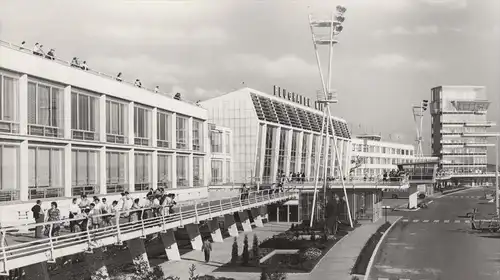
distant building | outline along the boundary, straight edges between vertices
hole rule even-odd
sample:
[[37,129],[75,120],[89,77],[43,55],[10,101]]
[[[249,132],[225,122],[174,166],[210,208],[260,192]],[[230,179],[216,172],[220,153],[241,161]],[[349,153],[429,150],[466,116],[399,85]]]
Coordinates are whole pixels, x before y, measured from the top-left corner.
[[377,135],[360,135],[352,139],[352,146],[351,165],[352,171],[350,175],[352,178],[370,181],[375,181],[383,178],[384,173],[398,168],[396,164],[413,162],[414,157],[415,147],[410,144],[402,144],[398,143],[381,141],[381,136]]
[[485,87],[479,86],[440,86],[432,89],[431,108],[432,124],[431,122],[432,136],[431,142],[433,156],[440,158],[440,167],[443,173],[456,177],[463,176],[486,177],[487,169],[487,151],[488,147],[492,147],[496,145],[489,142],[487,138],[494,135],[487,130],[497,124],[488,120],[487,115],[487,111],[491,102],[487,98]]

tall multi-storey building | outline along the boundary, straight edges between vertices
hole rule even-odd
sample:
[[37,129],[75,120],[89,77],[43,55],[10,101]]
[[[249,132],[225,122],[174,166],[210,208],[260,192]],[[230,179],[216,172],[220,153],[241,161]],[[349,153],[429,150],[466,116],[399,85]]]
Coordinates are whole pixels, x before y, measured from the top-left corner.
[[[230,147],[231,129],[209,125],[207,110],[193,104],[135,86],[131,83],[93,70],[83,70],[59,59],[54,60],[35,55],[31,51],[6,44],[0,45],[0,222],[15,218],[31,208],[34,200],[57,201],[62,208],[67,207],[72,197],[82,194],[105,196],[110,200],[119,198],[121,192],[128,191],[140,195],[151,188],[164,187],[177,194],[179,201],[209,197],[207,187],[216,172],[215,181],[230,181],[231,164]],[[215,138],[215,131],[224,132]],[[223,167],[217,165],[220,160]]]
[[451,176],[472,176],[478,178],[482,177],[486,178],[487,166],[487,148],[496,145],[488,142],[488,138],[496,134],[489,133],[488,129],[496,125],[494,122],[488,121],[487,112],[490,102],[487,98],[485,87],[477,86],[440,86],[432,89],[431,108],[432,154],[440,159],[440,167],[443,172]]
[[382,179],[385,172],[388,172],[397,168],[397,164],[408,163],[413,161],[415,148],[413,145],[381,141],[381,136],[377,135],[360,135],[352,139],[352,162],[358,164],[353,164],[353,169],[350,176],[357,179],[376,181]]

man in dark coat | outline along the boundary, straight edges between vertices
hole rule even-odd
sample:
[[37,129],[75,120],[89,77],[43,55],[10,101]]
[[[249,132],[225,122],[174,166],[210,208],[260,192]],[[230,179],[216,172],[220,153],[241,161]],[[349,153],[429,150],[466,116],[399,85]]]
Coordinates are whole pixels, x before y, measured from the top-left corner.
[[335,235],[337,231],[338,221],[339,223],[340,210],[341,204],[339,196],[336,194],[334,194],[334,198],[329,200],[326,207],[326,223],[327,231],[329,235]]

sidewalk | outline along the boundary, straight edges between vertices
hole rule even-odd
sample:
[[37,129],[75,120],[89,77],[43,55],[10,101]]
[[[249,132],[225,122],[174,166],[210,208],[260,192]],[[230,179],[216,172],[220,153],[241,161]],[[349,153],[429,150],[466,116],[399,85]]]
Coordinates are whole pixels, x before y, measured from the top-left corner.
[[[383,217],[375,223],[365,224],[355,230],[345,237],[328,252],[312,272],[309,274],[308,279],[312,280],[323,279],[350,280],[351,278],[350,272],[355,263],[358,256],[365,244],[371,236],[381,225],[385,223],[385,219]],[[295,274],[288,274],[288,280],[297,280],[304,279],[305,275]],[[387,220],[391,223],[399,218],[395,216],[389,216]]]
[[[194,250],[181,255],[181,261],[160,263],[160,267],[164,270],[166,276],[177,276],[181,279],[189,279],[189,269],[193,263],[196,265],[196,274],[200,275],[212,275],[218,278],[222,276],[239,280],[257,280],[260,276],[260,271],[252,273],[245,270],[241,272],[217,271],[220,267],[230,262],[233,241],[235,237],[225,238],[223,243],[212,243],[212,247],[211,260],[208,264],[204,262],[204,256],[202,252]],[[239,253],[241,255],[243,248],[243,242],[245,234],[248,234],[249,244],[249,249],[251,250],[254,233],[256,234],[260,242],[261,241],[274,235],[285,231],[290,228],[291,223],[266,223],[263,228],[253,228],[253,231],[246,233],[240,232],[237,238]],[[235,266],[235,271],[239,268]],[[149,262],[153,263],[151,258]]]

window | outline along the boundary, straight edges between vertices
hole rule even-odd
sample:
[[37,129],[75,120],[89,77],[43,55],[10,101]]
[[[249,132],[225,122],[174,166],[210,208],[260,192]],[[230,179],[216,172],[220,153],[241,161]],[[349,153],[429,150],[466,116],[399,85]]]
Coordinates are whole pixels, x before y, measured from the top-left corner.
[[262,180],[265,183],[269,183],[271,180],[272,157],[273,153],[273,143],[275,128],[268,125],[267,129],[265,143],[264,160],[264,164]]
[[316,168],[316,150],[319,136],[313,135],[312,136],[312,143],[311,154],[310,161],[311,159],[310,168],[310,173],[309,177],[311,178],[315,178],[316,174],[315,172]]
[[225,152],[226,154],[230,154],[231,152],[230,134],[228,133],[226,133],[225,136]]
[[151,176],[151,155],[148,153],[137,153],[137,151],[134,155],[135,165],[135,184],[134,191],[146,191],[152,187]]
[[15,133],[19,132],[19,123],[18,109],[19,87],[18,78],[10,77],[0,72],[0,132]]
[[220,185],[224,182],[222,181],[223,175],[223,162],[220,160],[212,160],[211,163],[211,184],[214,185]]
[[127,135],[127,127],[128,120],[127,113],[126,104],[110,100],[106,100],[106,124],[107,142],[124,144],[128,142]]
[[177,187],[185,187],[189,186],[188,173],[188,157],[186,156],[182,156],[178,155],[176,158],[176,163]]
[[279,147],[278,156],[278,164],[277,171],[276,175],[278,180],[283,176],[285,175],[284,172],[285,172],[284,168],[286,160],[286,152],[287,138],[286,136],[288,132],[287,130],[282,129],[280,135]]
[[99,151],[88,150],[72,149],[72,196],[78,196],[82,194],[95,194],[99,193],[99,184],[98,180],[99,168]]
[[119,193],[123,192],[128,189],[129,176],[128,175],[128,152],[112,152],[107,152],[106,155],[107,173],[106,182],[107,186],[106,186],[108,194],[113,193]]
[[150,140],[150,118],[151,110],[141,107],[135,106],[134,109],[134,141],[136,145],[149,146]]
[[308,144],[308,140],[309,138],[307,134],[304,134],[303,137],[303,141],[301,155],[301,163],[300,172],[304,173],[305,175],[306,166],[307,154]]
[[187,122],[187,118],[178,116],[176,120],[176,148],[179,149],[187,149]]
[[99,110],[97,97],[76,92],[71,92],[71,120],[72,138],[80,140],[98,140],[98,127],[97,129],[98,121],[98,114]]
[[226,181],[227,183],[231,183],[232,182],[231,179],[232,175],[231,177],[231,161],[227,160],[226,163]]
[[157,185],[159,189],[161,187],[164,188],[171,188],[172,160],[172,155],[160,154],[158,156],[158,166],[157,164],[158,172],[158,181]]
[[192,137],[192,146],[194,151],[202,151],[203,145],[203,124],[201,121],[193,120]]
[[210,134],[211,146],[211,152],[214,153],[222,153],[222,132],[216,130],[212,130]]
[[40,136],[55,137],[63,137],[63,89],[39,83],[32,82],[28,82],[28,134]]
[[0,164],[1,162],[0,171],[0,202],[12,201],[20,199],[19,194],[19,146],[0,144]]
[[203,186],[204,181],[203,178],[203,157],[193,157],[193,186],[197,186],[198,187]]
[[159,111],[157,113],[157,145],[158,147],[169,148],[172,146],[170,144],[171,140],[171,114],[165,112]]
[[29,167],[28,171],[29,181],[29,188],[28,199],[35,199],[55,197],[60,197],[64,196],[64,180],[63,176],[64,172],[63,150],[59,148],[45,147],[29,147],[28,154],[28,159]]

